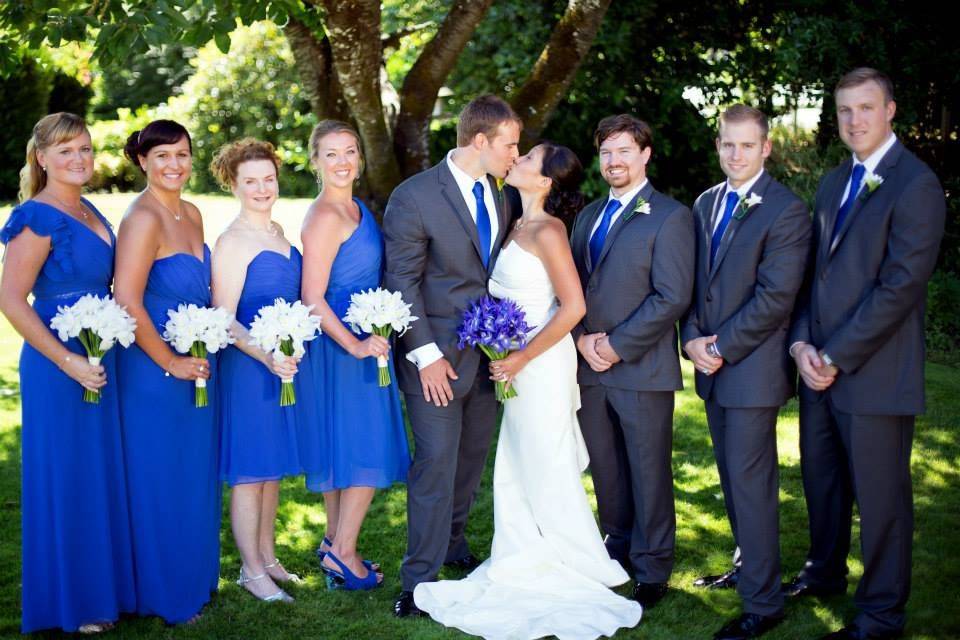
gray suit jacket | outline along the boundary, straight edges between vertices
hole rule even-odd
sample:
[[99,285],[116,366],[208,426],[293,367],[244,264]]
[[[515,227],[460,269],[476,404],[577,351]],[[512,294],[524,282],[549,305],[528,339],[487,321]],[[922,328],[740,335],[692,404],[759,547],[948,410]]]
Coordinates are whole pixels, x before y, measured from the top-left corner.
[[487,281],[509,227],[509,200],[503,192],[497,193],[495,180],[488,175],[489,188],[494,189],[499,225],[487,269],[482,265],[477,229],[457,184],[443,159],[439,164],[404,181],[392,193],[387,204],[383,222],[386,261],[384,285],[388,290],[401,292],[405,302],[412,305],[411,312],[419,318],[399,340],[395,358],[400,388],[407,393],[421,393],[418,369],[404,357],[408,352],[434,341],[457,372],[459,379],[450,381],[456,397],[465,394],[471,387],[480,362],[480,352],[475,349],[458,350],[456,333],[464,311],[473,301],[487,294]]
[[[924,411],[924,321],[926,285],[934,270],[945,223],[945,198],[941,185],[931,170],[898,141],[885,155],[875,171],[884,181],[871,195],[864,189],[848,214],[835,240],[830,238],[853,161],[849,159],[823,177],[817,192],[814,221],[814,240],[808,272],[792,326],[789,342],[806,341],[828,354],[842,372],[827,392],[836,408],[845,413],[875,415],[915,415]],[[814,393],[801,382],[801,398]]]
[[696,285],[693,303],[681,327],[681,345],[694,338],[716,334],[718,347],[725,364],[712,376],[695,373],[697,394],[705,400],[713,399],[723,407],[740,408],[781,406],[794,393],[796,375],[786,341],[795,300],[802,283],[811,237],[811,221],[806,205],[795,194],[764,172],[749,192],[762,197],[762,202],[747,210],[742,219],[732,218],[723,237],[712,268],[708,259],[716,216],[721,215],[725,182],[706,191],[695,202],[693,209],[697,235]]
[[[573,332],[575,339],[584,333],[606,332],[613,348],[623,360],[604,372],[596,373],[580,358],[577,381],[583,385],[599,385],[637,391],[665,391],[683,389],[677,349],[676,322],[688,308],[693,286],[694,256],[694,227],[690,210],[679,202],[654,190],[649,181],[611,227],[597,265],[591,265],[588,245],[591,231],[606,202],[606,197],[591,203],[578,214],[571,235],[572,251],[586,299],[586,315]],[[631,213],[640,197],[651,205],[651,213]]]

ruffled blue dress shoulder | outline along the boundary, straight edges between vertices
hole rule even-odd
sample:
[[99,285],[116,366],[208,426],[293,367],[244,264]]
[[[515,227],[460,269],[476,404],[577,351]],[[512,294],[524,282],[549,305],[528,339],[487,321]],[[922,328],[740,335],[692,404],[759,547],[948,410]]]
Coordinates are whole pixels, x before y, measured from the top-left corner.
[[[51,256],[62,277],[72,275],[73,271],[72,230],[67,216],[50,205],[32,200],[28,200],[15,208],[0,231],[0,242],[7,244],[21,233],[25,227],[29,227],[36,235],[51,237]],[[87,206],[96,211],[88,201],[83,200]]]

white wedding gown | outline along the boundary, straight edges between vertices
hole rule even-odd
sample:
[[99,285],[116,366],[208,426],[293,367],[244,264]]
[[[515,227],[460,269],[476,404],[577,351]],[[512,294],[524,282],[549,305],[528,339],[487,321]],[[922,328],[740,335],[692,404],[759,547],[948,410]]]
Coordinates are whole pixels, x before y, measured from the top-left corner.
[[[643,609],[637,602],[621,597],[608,588],[630,580],[623,568],[608,556],[580,478],[589,461],[576,416],[580,403],[576,374],[577,362],[573,339],[568,335],[525,366],[513,381],[518,395],[506,402],[498,442],[494,473],[494,535],[490,558],[462,580],[421,583],[414,591],[415,604],[441,624],[492,640],[534,639],[552,635],[562,640],[584,640],[613,635],[621,627],[633,627],[639,623]],[[517,301],[535,332],[546,324],[557,308],[555,292],[541,260],[513,242],[502,250],[489,283],[491,296]]]

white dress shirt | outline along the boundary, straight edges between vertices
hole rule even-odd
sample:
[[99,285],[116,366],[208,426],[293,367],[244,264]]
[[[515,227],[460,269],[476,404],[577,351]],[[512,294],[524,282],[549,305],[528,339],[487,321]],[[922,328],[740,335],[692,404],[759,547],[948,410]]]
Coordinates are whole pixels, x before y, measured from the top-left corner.
[[[857,157],[855,153],[852,156],[853,163],[851,166],[851,176],[848,177],[843,195],[840,200],[840,203],[846,202],[849,193],[852,176],[852,169],[858,164],[863,164],[867,173],[875,173],[880,162],[897,140],[896,135],[892,133],[885,142],[865,160],[861,162]],[[861,191],[865,183],[865,179],[860,185]]]
[[[619,208],[615,211],[611,217],[608,231],[612,228],[623,212],[626,206],[647,184],[649,180],[645,179],[643,182],[634,188],[618,197],[614,195],[611,189],[607,200],[604,205],[600,210],[601,212],[605,209],[606,205],[611,199],[617,199],[620,203]],[[603,217],[601,214],[597,219],[590,233],[591,238],[599,227]]]
[[[473,192],[474,184],[479,182],[483,185],[484,202],[489,216],[491,236],[490,252],[492,256],[494,244],[499,232],[499,216],[494,193],[486,174],[482,175],[478,178],[474,178],[462,170],[453,160],[454,150],[450,150],[446,157],[447,166],[454,178],[460,190],[471,217],[475,224],[477,219],[477,205],[476,198]],[[427,366],[442,358],[443,354],[436,343],[432,342],[421,346],[407,353],[406,358],[421,370]]]
[[732,189],[728,179],[723,192],[719,199],[714,213],[713,232],[715,232],[719,224],[722,217],[719,212],[724,208],[726,197],[731,191],[735,191],[739,197],[738,204],[744,200],[748,195],[751,189],[763,174],[764,170],[762,166],[760,171],[753,177],[744,183],[737,189]]

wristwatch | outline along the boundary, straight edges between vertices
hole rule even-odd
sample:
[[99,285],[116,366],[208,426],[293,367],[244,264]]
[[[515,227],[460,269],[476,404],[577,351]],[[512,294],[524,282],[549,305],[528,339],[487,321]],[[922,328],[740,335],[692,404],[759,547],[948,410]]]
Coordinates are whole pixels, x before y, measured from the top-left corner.
[[819,356],[825,365],[829,367],[836,367],[834,361],[824,351],[820,351]]
[[715,343],[708,343],[705,348],[706,353],[710,356],[714,358],[722,358],[722,357]]

